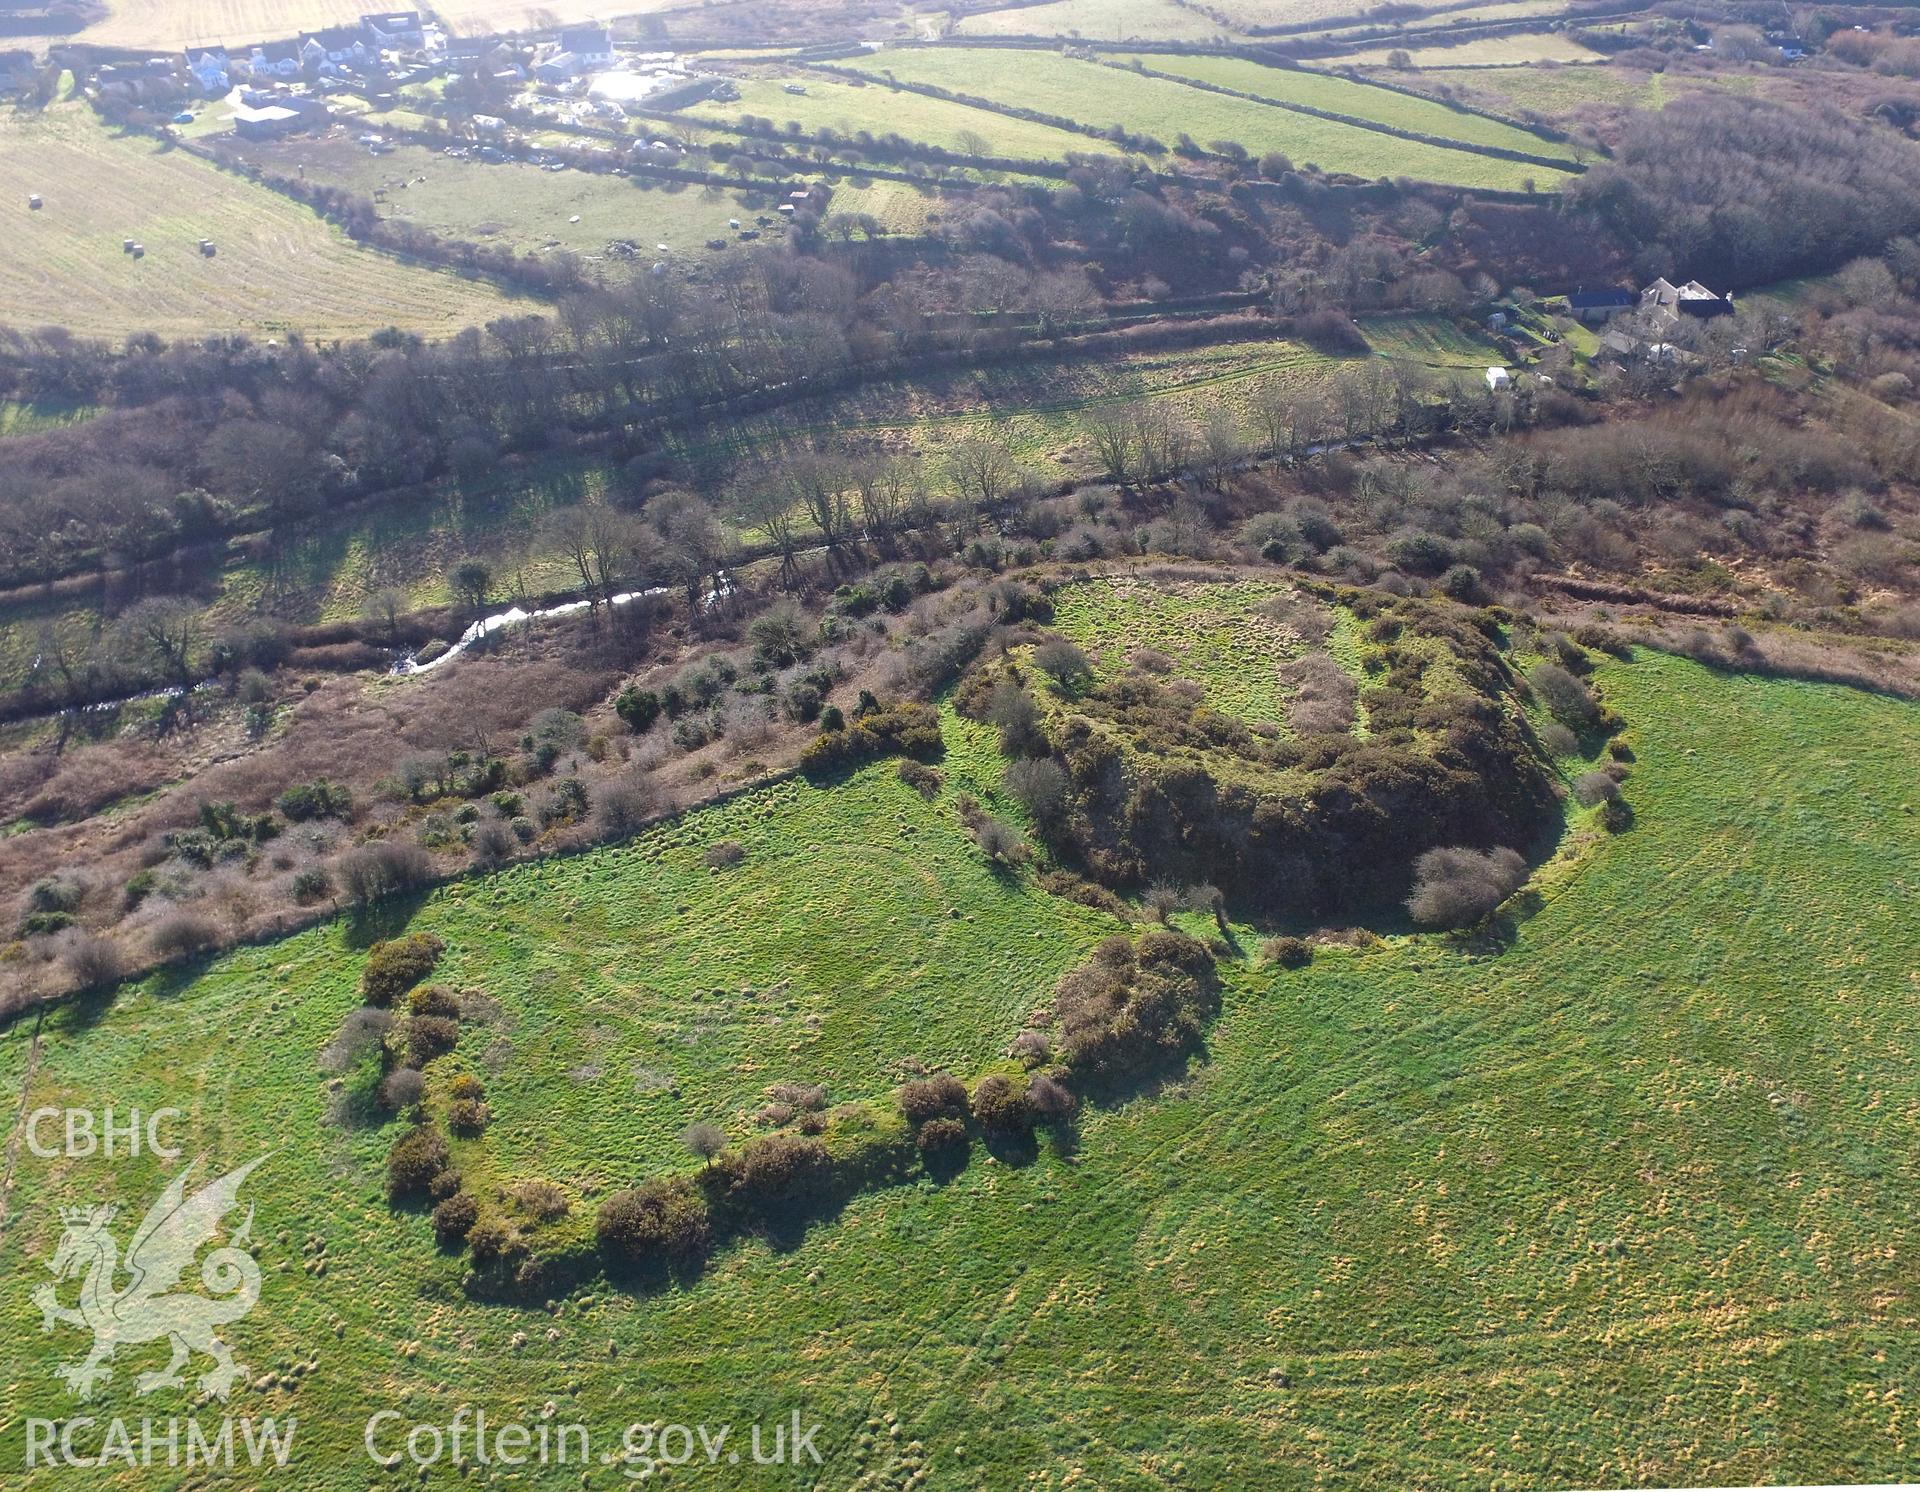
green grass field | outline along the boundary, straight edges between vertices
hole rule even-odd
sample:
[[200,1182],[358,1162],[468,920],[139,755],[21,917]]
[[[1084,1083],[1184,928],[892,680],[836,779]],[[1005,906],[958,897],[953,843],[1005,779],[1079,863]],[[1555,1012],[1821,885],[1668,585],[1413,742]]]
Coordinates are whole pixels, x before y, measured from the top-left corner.
[[[771,120],[778,127],[795,120],[809,131],[831,129],[848,136],[864,130],[878,136],[892,134],[951,149],[971,149],[971,153],[1035,160],[1061,159],[1069,152],[1086,153],[1098,147],[1084,135],[951,102],[872,85],[862,86],[795,73],[738,80],[740,98],[728,101],[708,100],[680,112],[691,118],[725,124],[749,115]],[[794,95],[784,92],[784,77],[802,78],[806,94]]]
[[1398,48],[1390,46],[1339,54],[1335,57],[1319,60],[1311,65],[1327,67],[1362,66],[1388,66],[1391,54],[1404,50],[1413,68],[1517,67],[1545,62],[1557,64],[1601,62],[1603,55],[1585,47],[1560,32],[1536,32],[1483,38],[1451,46],[1433,45]]
[[[1914,1473],[1903,1403],[1917,1376],[1910,1275],[1916,1174],[1914,836],[1904,831],[1920,715],[1911,704],[1827,686],[1720,675],[1662,656],[1602,669],[1607,698],[1632,722],[1634,828],[1545,873],[1541,903],[1502,952],[1396,938],[1365,953],[1324,952],[1305,972],[1237,971],[1204,1059],[1184,1083],[1086,1116],[1070,1154],[1045,1146],[1030,1165],[975,1162],[955,1180],[863,1195],[789,1251],[742,1243],[696,1284],[649,1297],[595,1290],[548,1313],[463,1304],[459,1263],[435,1253],[424,1220],[387,1212],[377,1173],[391,1131],[332,1127],[317,1052],[351,1005],[360,956],[335,925],[49,1018],[25,1104],[180,1105],[175,1134],[214,1168],[269,1155],[249,1187],[266,1283],[261,1306],[228,1335],[270,1385],[238,1391],[234,1412],[299,1416],[289,1487],[375,1486],[359,1442],[377,1409],[444,1424],[457,1405],[484,1405],[493,1420],[586,1422],[607,1446],[626,1422],[819,1421],[825,1469],[790,1475],[715,1466],[704,1485],[970,1486],[1521,1487],[1903,1479]],[[818,1076],[851,1095],[908,1053],[968,1060],[986,1054],[1102,921],[985,874],[943,804],[926,805],[877,768],[835,791],[782,787],[635,844],[436,893],[413,920],[450,937],[449,967],[501,1003],[494,1027],[463,1036],[460,1061],[496,1059],[500,1117],[484,1143],[570,1183],[611,1185],[657,1158],[678,1124],[743,1104],[771,1076]],[[21,1156],[0,1256],[0,1318],[15,1324],[0,1403],[0,1442],[17,1455],[25,1416],[74,1413],[49,1371],[86,1346],[71,1328],[42,1338],[28,1296],[60,1229],[58,1207],[114,1199],[137,1215],[169,1174],[146,1159],[115,1165]],[[179,1394],[132,1395],[152,1349],[133,1349],[93,1414],[181,1413]],[[724,891],[692,857],[715,834],[741,836],[750,854]],[[187,1473],[105,1470],[89,1486],[185,1486]],[[0,1039],[0,1077],[20,1081],[30,1026]],[[522,1475],[523,1484],[579,1486],[574,1465]],[[586,1485],[620,1485],[619,1468],[589,1467]],[[445,1463],[408,1485],[459,1481]],[[957,740],[954,778],[980,755]]]
[[[701,262],[710,257],[702,245],[711,237],[733,238],[727,223],[736,217],[751,226],[757,215],[771,216],[784,196],[773,191],[751,192],[579,171],[550,172],[529,164],[465,162],[410,145],[376,157],[338,134],[316,138],[289,138],[257,150],[262,162],[287,173],[304,166],[308,176],[336,182],[366,197],[383,191],[382,214],[461,240],[504,244],[526,254],[554,246],[593,259],[606,273],[621,274],[659,259],[655,244],[666,241],[672,258]],[[641,257],[636,261],[609,255],[608,243],[623,240],[637,244]]]
[[1499,121],[1393,91],[1298,69],[1275,68],[1240,58],[1133,53],[1145,67],[1285,103],[1298,104],[1440,138],[1572,160],[1569,149]]
[[[1399,27],[1399,33],[1414,42],[1423,35],[1484,23],[1502,23],[1537,19],[1545,21],[1565,16],[1567,9],[1565,0],[1488,0],[1488,3],[1456,10],[1430,11],[1407,18]],[[1359,25],[1338,26],[1311,34],[1318,38],[1338,39],[1377,30],[1378,22],[1370,21]],[[1271,4],[1273,0],[1251,0],[1255,4]]]
[[[59,320],[78,334],[115,337],[140,329],[178,336],[239,329],[262,333],[292,329],[328,336],[364,334],[389,326],[444,335],[497,316],[516,303],[487,283],[409,263],[353,243],[310,210],[197,158],[136,135],[118,135],[99,122],[82,102],[63,102],[37,114],[15,109],[0,110],[0,197],[14,216],[0,270],[0,320],[34,328],[59,308]],[[145,245],[143,259],[122,252],[125,237]],[[203,236],[216,242],[217,257],[203,257],[196,244]],[[43,210],[27,211],[28,193],[44,197]]]
[[1560,177],[1554,170],[1397,138],[1356,126],[1319,119],[1161,79],[1136,76],[1126,70],[1048,52],[953,48],[889,49],[854,59],[852,65],[877,76],[890,73],[904,82],[931,83],[963,93],[1043,111],[1102,128],[1118,123],[1172,145],[1183,131],[1204,145],[1217,140],[1236,141],[1257,156],[1278,149],[1298,164],[1367,177],[1404,175],[1459,184],[1516,189],[1528,178],[1550,188]]

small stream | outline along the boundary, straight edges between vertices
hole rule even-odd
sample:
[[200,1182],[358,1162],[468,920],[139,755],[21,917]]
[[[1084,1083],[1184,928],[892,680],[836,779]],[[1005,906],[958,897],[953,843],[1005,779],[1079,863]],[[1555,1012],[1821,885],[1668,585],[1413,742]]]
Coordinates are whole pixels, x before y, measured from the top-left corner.
[[[498,631],[535,620],[579,614],[595,603],[582,599],[530,611],[516,606],[484,617],[471,624],[445,652],[428,662],[419,662],[416,655],[408,655],[395,662],[390,671],[393,675],[412,676],[431,672],[454,660],[471,647]],[[620,593],[611,598],[610,605],[616,607],[627,605],[638,599],[667,594],[669,587],[656,587],[645,590]],[[724,590],[708,600],[710,605]]]

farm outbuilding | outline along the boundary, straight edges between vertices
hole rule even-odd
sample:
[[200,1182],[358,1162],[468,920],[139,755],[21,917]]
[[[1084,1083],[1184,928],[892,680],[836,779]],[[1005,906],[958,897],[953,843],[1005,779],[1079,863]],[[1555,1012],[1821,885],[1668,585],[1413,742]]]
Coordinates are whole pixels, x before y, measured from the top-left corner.
[[1486,385],[1490,391],[1503,391],[1511,387],[1511,377],[1506,367],[1494,366],[1486,369],[1485,376]]

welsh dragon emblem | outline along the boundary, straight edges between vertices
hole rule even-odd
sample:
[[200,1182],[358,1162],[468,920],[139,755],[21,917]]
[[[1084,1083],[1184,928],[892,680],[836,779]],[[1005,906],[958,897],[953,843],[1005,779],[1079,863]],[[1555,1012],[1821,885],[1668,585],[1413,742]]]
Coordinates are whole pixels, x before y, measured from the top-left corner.
[[[246,1249],[253,1220],[252,1208],[228,1244],[207,1254],[199,1274],[211,1297],[173,1290],[199,1250],[213,1238],[223,1217],[234,1208],[242,1182],[267,1157],[263,1156],[186,1196],[187,1181],[200,1164],[197,1159],[180,1172],[150,1209],[129,1242],[124,1262],[109,1229],[118,1210],[111,1206],[62,1210],[64,1229],[48,1267],[57,1283],[41,1285],[31,1297],[42,1313],[44,1333],[63,1323],[93,1332],[95,1345],[85,1359],[55,1370],[75,1397],[91,1399],[96,1383],[113,1377],[108,1363],[119,1347],[168,1340],[173,1354],[165,1368],[138,1376],[138,1394],[183,1385],[182,1371],[196,1352],[211,1358],[214,1365],[196,1381],[200,1389],[223,1400],[246,1370],[216,1333],[219,1327],[246,1317],[260,1297],[261,1269]],[[59,1304],[55,1285],[77,1275],[83,1277],[76,1309]]]

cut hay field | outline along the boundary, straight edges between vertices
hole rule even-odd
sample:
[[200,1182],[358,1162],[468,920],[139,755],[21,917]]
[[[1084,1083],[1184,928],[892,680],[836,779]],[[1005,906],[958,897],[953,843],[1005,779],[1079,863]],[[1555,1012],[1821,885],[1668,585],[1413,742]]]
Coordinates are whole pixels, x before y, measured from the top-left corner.
[[1505,160],[1399,138],[1354,125],[1325,120],[1159,78],[1141,77],[1121,68],[1047,52],[954,48],[888,49],[852,60],[850,64],[877,76],[889,73],[905,82],[930,83],[963,93],[1042,111],[1101,128],[1117,123],[1171,145],[1184,132],[1203,144],[1230,139],[1256,155],[1280,150],[1298,165],[1315,164],[1323,170],[1372,177],[1405,175],[1429,180],[1516,190],[1529,178],[1549,189],[1562,178],[1553,168]]
[[365,10],[356,0],[108,0],[108,16],[61,41],[110,48],[138,50],[179,50],[191,46],[241,44],[294,37],[301,32],[330,26],[357,24]]
[[972,14],[959,19],[952,28],[955,36],[1042,36],[1112,41],[1204,41],[1233,38],[1233,30],[1175,0],[1051,0],[1047,3]]
[[[727,125],[748,114],[771,120],[778,127],[797,120],[808,132],[829,128],[848,136],[865,130],[878,137],[893,134],[946,148],[1028,160],[1056,160],[1071,152],[1094,153],[1100,146],[1084,135],[948,101],[874,85],[861,86],[797,72],[738,80],[740,98],[729,101],[709,100],[679,112],[690,118]],[[784,79],[803,78],[807,93],[795,96],[784,92]]]
[[[396,1129],[332,1125],[319,1052],[353,1003],[362,942],[339,923],[51,1015],[30,1065],[30,1026],[0,1035],[0,1074],[39,1105],[177,1105],[176,1139],[214,1171],[267,1155],[247,1189],[265,1281],[260,1306],[227,1333],[256,1376],[230,1411],[299,1417],[284,1487],[458,1484],[454,1466],[380,1474],[362,1458],[367,1418],[383,1409],[442,1426],[460,1404],[505,1421],[584,1423],[610,1448],[628,1422],[819,1422],[823,1467],[785,1478],[746,1465],[701,1467],[700,1485],[1519,1488],[1909,1480],[1915,1471],[1904,1403],[1920,1384],[1912,1293],[1920,1097],[1911,973],[1920,966],[1920,841],[1905,831],[1920,709],[1864,692],[1730,675],[1650,654],[1599,674],[1632,729],[1634,827],[1545,874],[1540,902],[1500,950],[1396,938],[1363,952],[1325,951],[1304,971],[1235,965],[1205,1056],[1183,1082],[1083,1116],[1073,1146],[863,1195],[794,1241],[734,1246],[696,1283],[640,1295],[595,1286],[544,1311],[469,1304],[422,1217],[388,1211],[379,1162]],[[880,767],[837,789],[778,788],[626,846],[448,888],[425,899],[412,924],[449,937],[448,965],[498,1004],[453,1059],[488,1074],[499,1112],[484,1144],[571,1185],[607,1188],[646,1167],[688,1120],[733,1117],[773,1077],[814,1077],[853,1097],[910,1054],[977,1060],[1101,927],[1101,917],[988,874],[961,837],[949,797],[926,804]],[[51,1371],[86,1345],[71,1328],[43,1337],[29,1297],[60,1234],[60,1208],[114,1201],[135,1218],[171,1174],[148,1158],[112,1165],[21,1154],[0,1253],[0,1317],[16,1330],[0,1381],[0,1445],[19,1455],[26,1418],[76,1412]],[[132,1347],[89,1414],[184,1414],[178,1390],[135,1398],[132,1379],[161,1355]],[[618,1466],[527,1468],[517,1485],[623,1485]],[[184,1487],[190,1473],[104,1469],[90,1487]],[[701,870],[698,847],[727,833],[749,850],[733,872]],[[978,748],[955,734],[948,792],[983,768]],[[12,1485],[59,1488],[75,1474],[35,1470]]]
[[[0,114],[0,195],[12,220],[0,269],[0,320],[32,328],[54,316],[77,334],[116,337],[142,329],[172,336],[236,330],[267,332],[294,330],[327,337],[365,334],[389,326],[444,335],[499,315],[513,303],[488,283],[405,262],[352,242],[309,210],[184,152],[166,148],[141,135],[116,135],[76,101],[36,114],[10,109]],[[130,237],[145,245],[144,259],[123,253],[122,240]],[[196,246],[202,236],[215,240],[217,257],[204,257]],[[25,208],[29,192],[44,197],[42,211]]]
[[1569,149],[1503,122],[1427,99],[1412,98],[1391,90],[1298,69],[1275,68],[1241,58],[1184,56],[1162,53],[1133,54],[1145,67],[1287,104],[1297,104],[1439,138],[1573,160]]
[[433,13],[453,36],[483,36],[506,32],[550,31],[563,26],[611,20],[615,14],[622,16],[649,15],[683,6],[685,0],[621,0],[615,13],[584,0],[446,0],[433,6]]

